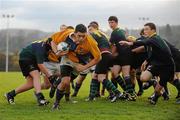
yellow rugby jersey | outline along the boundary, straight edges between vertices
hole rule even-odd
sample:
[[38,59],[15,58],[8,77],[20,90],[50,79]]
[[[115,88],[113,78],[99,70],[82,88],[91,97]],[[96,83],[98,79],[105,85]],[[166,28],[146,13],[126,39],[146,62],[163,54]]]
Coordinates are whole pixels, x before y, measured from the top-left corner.
[[70,33],[74,32],[74,29],[66,29],[66,30],[59,32],[56,33],[51,36],[52,41],[57,45],[61,42],[65,41],[65,40],[69,35]]
[[98,45],[97,43],[91,35],[87,35],[87,36],[83,42],[77,45],[76,49],[74,50],[76,51],[70,51],[67,55],[70,60],[74,62],[77,62],[78,64],[79,60],[79,59],[77,55],[82,55],[82,56],[87,54],[89,53],[94,57],[92,58],[99,59],[101,58],[101,54],[99,48],[98,49]]
[[[58,32],[54,34],[50,37],[55,44],[57,45],[61,42],[65,41],[65,40],[70,33],[74,32],[74,29],[66,29],[66,30],[59,32]],[[56,55],[54,55],[56,54],[52,52],[48,55],[48,59],[53,62],[59,62],[58,58],[60,58]]]
[[[73,51],[69,51],[69,53],[67,55],[68,58],[74,62],[79,62],[79,59],[77,55],[85,55],[89,53],[96,59],[100,59],[101,56],[100,51],[98,47],[98,44],[97,43],[91,35],[87,35],[85,39],[82,43],[78,44],[75,50]],[[64,31],[56,33],[51,36],[52,41],[57,45],[61,42],[62,42],[66,41],[67,37],[72,33],[75,31],[72,29],[67,29]],[[53,53],[50,53],[48,59],[55,62],[59,61],[58,60],[58,57]]]

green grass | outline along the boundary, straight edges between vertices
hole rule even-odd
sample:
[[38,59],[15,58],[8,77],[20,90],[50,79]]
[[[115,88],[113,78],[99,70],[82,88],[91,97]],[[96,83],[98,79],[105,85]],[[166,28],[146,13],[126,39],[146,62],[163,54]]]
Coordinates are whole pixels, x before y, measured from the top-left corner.
[[0,75],[0,120],[72,120],[102,120],[138,120],[142,119],[149,120],[180,120],[180,105],[175,104],[175,97],[177,93],[176,89],[170,85],[169,86],[171,95],[171,99],[168,101],[164,101],[160,98],[157,105],[153,106],[148,103],[147,98],[151,94],[153,90],[152,88],[146,91],[145,92],[142,97],[139,97],[136,102],[124,101],[119,101],[115,103],[111,103],[104,98],[101,98],[94,102],[85,102],[84,99],[88,96],[90,76],[89,75],[80,90],[79,96],[75,99],[79,102],[77,104],[67,103],[63,99],[61,103],[61,111],[50,111],[53,103],[53,99],[48,98],[48,94],[49,90],[44,90],[43,93],[45,94],[46,98],[50,100],[50,105],[44,107],[40,107],[36,105],[36,101],[33,94],[33,90],[28,91],[24,93],[17,95],[15,99],[16,103],[15,105],[11,105],[7,104],[7,101],[3,98],[4,93],[24,83],[25,81],[20,72],[15,72],[5,73],[1,72]]

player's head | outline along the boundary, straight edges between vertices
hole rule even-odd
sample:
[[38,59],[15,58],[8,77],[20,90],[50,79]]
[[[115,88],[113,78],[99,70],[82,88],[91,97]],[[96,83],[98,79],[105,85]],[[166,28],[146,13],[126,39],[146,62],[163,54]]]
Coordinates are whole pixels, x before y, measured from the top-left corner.
[[114,30],[115,29],[118,27],[118,18],[115,16],[110,16],[108,19],[108,21],[110,28]]
[[95,21],[94,21],[90,22],[90,24],[88,26],[88,30],[91,34],[94,30],[98,30],[99,28],[99,26],[97,22]]
[[152,35],[152,34],[156,32],[156,25],[153,23],[146,23],[144,26],[144,35],[148,37]]
[[99,25],[98,22],[94,21],[90,22],[89,26],[90,24],[93,28],[98,29],[99,29]]
[[83,39],[85,39],[87,34],[87,30],[86,26],[82,24],[78,24],[75,28],[75,32],[74,33],[76,40],[76,42],[81,42],[85,40]]
[[64,31],[67,27],[65,24],[62,24],[60,27],[60,31]]
[[74,27],[72,26],[67,26],[67,29],[74,29]]

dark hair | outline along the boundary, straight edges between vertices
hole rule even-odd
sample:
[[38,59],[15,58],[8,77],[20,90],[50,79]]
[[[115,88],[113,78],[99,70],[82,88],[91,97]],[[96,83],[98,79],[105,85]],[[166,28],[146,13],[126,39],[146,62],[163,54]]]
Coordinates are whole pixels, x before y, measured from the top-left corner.
[[95,21],[94,21],[90,22],[91,23],[87,26],[89,27],[87,28],[92,27],[96,29],[99,29],[99,26],[97,22]]
[[110,16],[108,19],[108,21],[116,21],[114,22],[118,23],[118,18],[115,16]]
[[143,34],[144,36],[144,27],[140,32],[141,37]]
[[67,29],[74,29],[74,27],[72,26],[67,26]]
[[148,26],[152,29],[150,30],[155,30],[156,32],[156,25],[153,23],[147,23],[143,26]]
[[79,32],[84,33],[88,32],[87,31],[87,30],[86,26],[82,24],[78,24],[75,28],[75,33]]
[[90,22],[90,24],[96,25],[98,28],[99,26],[98,22],[94,21]]

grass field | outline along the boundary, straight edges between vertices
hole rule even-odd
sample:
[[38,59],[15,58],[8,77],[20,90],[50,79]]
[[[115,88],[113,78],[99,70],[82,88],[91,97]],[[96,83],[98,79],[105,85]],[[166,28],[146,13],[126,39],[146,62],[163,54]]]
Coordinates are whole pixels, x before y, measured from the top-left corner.
[[173,86],[169,85],[171,96],[170,101],[165,101],[161,98],[159,100],[157,105],[153,106],[148,103],[147,98],[152,92],[152,88],[146,91],[145,92],[142,97],[139,97],[136,102],[124,101],[118,101],[115,103],[111,103],[105,98],[101,98],[94,102],[85,102],[84,99],[88,96],[89,88],[89,83],[90,77],[87,78],[83,86],[80,90],[79,96],[75,99],[79,102],[75,104],[71,103],[66,103],[63,98],[61,105],[61,111],[51,111],[52,103],[53,105],[53,100],[48,97],[49,90],[44,90],[43,92],[48,100],[50,100],[50,104],[48,106],[40,107],[36,105],[36,100],[33,94],[33,90],[17,95],[15,99],[16,105],[11,105],[7,104],[7,101],[3,98],[4,93],[20,85],[25,82],[20,72],[15,72],[5,73],[1,72],[0,75],[0,120],[138,120],[142,119],[149,120],[180,120],[180,105],[175,104],[175,97],[177,92]]

